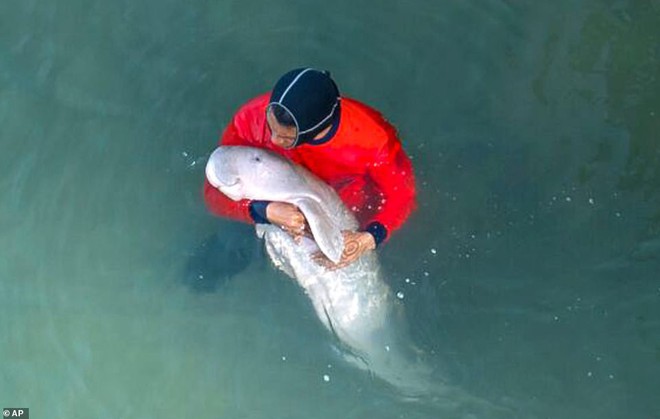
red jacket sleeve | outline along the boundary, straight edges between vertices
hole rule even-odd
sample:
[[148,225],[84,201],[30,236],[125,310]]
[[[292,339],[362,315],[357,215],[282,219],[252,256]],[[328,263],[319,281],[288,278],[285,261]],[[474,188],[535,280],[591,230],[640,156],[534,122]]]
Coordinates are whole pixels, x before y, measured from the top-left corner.
[[[205,177],[203,191],[205,203],[208,209],[214,214],[223,217],[229,218],[248,223],[254,223],[249,210],[250,200],[233,201],[211,185]],[[245,106],[234,116],[226,128],[219,141],[219,145],[254,145],[247,129],[241,129],[241,126],[249,126],[250,113]]]
[[381,209],[374,217],[373,221],[381,223],[386,229],[389,235],[401,226],[416,207],[416,194],[413,168],[410,160],[404,151],[397,137],[391,137],[379,151],[376,159],[369,167],[369,175],[383,195]]

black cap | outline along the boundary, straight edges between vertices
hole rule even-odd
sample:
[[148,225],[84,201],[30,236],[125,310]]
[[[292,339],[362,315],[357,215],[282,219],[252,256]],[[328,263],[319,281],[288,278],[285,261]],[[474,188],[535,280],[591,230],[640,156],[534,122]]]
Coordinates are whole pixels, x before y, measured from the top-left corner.
[[291,71],[283,75],[277,82],[272,90],[269,107],[278,106],[285,110],[292,118],[297,129],[297,136],[294,145],[311,140],[320,132],[337,119],[340,98],[338,88],[327,71],[322,71],[311,68],[299,68]]

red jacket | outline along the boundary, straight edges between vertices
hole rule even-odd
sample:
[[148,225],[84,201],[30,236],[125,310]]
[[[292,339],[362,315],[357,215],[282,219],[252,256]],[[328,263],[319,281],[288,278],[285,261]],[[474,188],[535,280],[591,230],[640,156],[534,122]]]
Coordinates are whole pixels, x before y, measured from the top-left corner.
[[[331,139],[321,144],[302,144],[290,149],[284,149],[276,146],[270,141],[271,133],[266,121],[266,108],[269,102],[270,92],[253,99],[241,107],[225,130],[220,140],[219,145],[243,145],[269,149],[305,167],[329,184],[337,191],[345,204],[354,211],[362,227],[370,231],[375,223],[384,227],[386,236],[401,226],[415,207],[415,189],[413,169],[410,160],[403,150],[395,129],[375,110],[355,100],[342,97],[341,102],[339,127]],[[253,222],[249,209],[250,200],[234,202],[209,184],[206,179],[204,189],[204,197],[209,210],[218,215],[248,222]]]

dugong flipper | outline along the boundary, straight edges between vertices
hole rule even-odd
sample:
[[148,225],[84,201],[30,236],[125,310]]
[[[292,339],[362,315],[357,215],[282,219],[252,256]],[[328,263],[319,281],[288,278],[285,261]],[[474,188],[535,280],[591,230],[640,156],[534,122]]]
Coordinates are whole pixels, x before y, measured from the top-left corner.
[[325,216],[326,212],[321,203],[305,196],[304,198],[295,200],[294,202],[305,216],[315,241],[320,250],[332,261],[336,263],[341,259],[344,243],[340,227],[336,220]]

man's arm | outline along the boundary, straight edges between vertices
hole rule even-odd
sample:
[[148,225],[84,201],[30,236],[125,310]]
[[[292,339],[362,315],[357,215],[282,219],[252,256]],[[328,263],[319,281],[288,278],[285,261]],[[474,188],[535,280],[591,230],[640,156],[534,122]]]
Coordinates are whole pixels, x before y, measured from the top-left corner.
[[384,241],[404,223],[416,206],[415,199],[416,195],[414,173],[411,161],[402,148],[398,139],[391,137],[378,153],[376,158],[369,168],[369,175],[382,194],[380,209],[371,222],[367,223],[366,229],[375,237],[377,245]]
[[312,258],[319,264],[331,270],[342,268],[357,260],[362,254],[373,249],[388,238],[391,233],[402,225],[415,207],[415,188],[414,175],[411,162],[403,150],[398,140],[394,137],[377,153],[377,157],[369,167],[369,175],[382,194],[382,198],[379,211],[367,225],[365,231],[357,232],[344,231],[344,251],[341,259],[337,264],[333,263],[319,251]]

